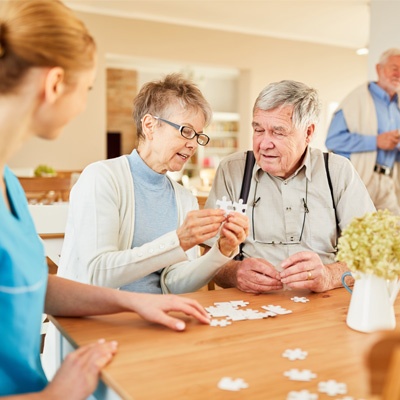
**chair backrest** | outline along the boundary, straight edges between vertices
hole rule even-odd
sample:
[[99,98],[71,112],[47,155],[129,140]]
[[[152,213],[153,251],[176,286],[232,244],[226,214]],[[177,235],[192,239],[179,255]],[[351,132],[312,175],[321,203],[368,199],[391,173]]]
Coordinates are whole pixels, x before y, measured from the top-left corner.
[[205,204],[208,197],[206,196],[202,196],[198,195],[197,197],[196,195],[198,202],[200,210],[201,209],[203,209]]
[[369,372],[369,381],[370,391],[372,395],[379,395],[382,400],[400,400],[400,382],[399,378],[400,372],[400,330],[395,331],[383,331],[376,334],[374,341],[369,350],[366,357],[366,362]]
[[41,203],[48,204],[59,201],[68,201],[71,188],[71,176],[56,176],[54,177],[20,177],[18,178],[25,192],[29,203]]
[[56,203],[49,205],[37,204],[28,206],[33,219],[37,231],[39,235],[43,240],[47,257],[57,266],[59,262],[59,258],[63,242],[67,218],[69,203]]

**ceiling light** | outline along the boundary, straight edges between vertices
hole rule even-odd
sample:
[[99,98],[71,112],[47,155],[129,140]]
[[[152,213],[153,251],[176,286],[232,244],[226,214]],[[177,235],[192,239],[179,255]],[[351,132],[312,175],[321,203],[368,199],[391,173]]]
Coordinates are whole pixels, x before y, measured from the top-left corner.
[[367,55],[369,53],[369,49],[367,48],[360,48],[356,50],[356,54],[359,55]]

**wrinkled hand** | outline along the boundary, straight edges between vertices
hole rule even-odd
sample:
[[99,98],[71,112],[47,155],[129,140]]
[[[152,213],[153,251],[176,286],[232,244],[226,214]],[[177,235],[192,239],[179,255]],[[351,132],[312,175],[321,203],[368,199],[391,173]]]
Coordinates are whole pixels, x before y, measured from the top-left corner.
[[398,129],[382,133],[377,136],[377,146],[379,149],[386,150],[392,150],[397,146],[400,141],[400,133]]
[[242,261],[238,262],[234,268],[236,268],[235,278],[236,280],[235,287],[245,292],[252,293],[264,293],[269,291],[282,289],[283,286],[280,280],[280,274],[275,269],[273,265],[263,259],[257,258],[247,258]]
[[280,273],[281,281],[289,287],[299,289],[308,289],[315,292],[322,292],[328,289],[329,271],[316,253],[308,251],[304,251],[295,254],[283,261],[281,265],[283,271]]
[[189,316],[193,317],[205,324],[209,324],[209,316],[203,307],[196,301],[192,299],[175,295],[163,295],[149,294],[135,293],[135,298],[137,300],[131,308],[143,318],[149,321],[163,325],[173,330],[182,331],[186,328],[184,321],[168,315],[168,312],[173,311],[177,311],[182,312]]
[[219,248],[221,253],[228,257],[232,256],[233,252],[236,252],[239,245],[241,243],[245,240],[248,235],[249,231],[249,221],[247,216],[243,214],[236,212],[232,212],[227,215],[226,221],[221,228],[219,242]]
[[185,251],[215,236],[218,232],[221,225],[226,219],[224,210],[220,209],[204,209],[202,210],[193,210],[188,213],[182,225],[177,230],[177,235],[180,241],[181,248]]
[[75,400],[84,400],[88,398],[91,393],[93,393],[97,386],[100,373],[100,370],[110,362],[117,350],[117,342],[105,342],[103,339],[96,343],[84,346],[73,352],[68,354],[53,379],[43,392],[43,398],[47,398],[55,400],[65,398],[66,395],[68,399]]

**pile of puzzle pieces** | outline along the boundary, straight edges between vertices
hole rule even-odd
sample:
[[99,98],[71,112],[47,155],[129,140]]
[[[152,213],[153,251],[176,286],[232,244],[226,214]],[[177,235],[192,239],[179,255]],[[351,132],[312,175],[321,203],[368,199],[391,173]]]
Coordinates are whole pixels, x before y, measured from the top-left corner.
[[[249,303],[238,299],[237,301],[219,302],[214,303],[215,306],[205,307],[206,310],[212,318],[210,322],[210,326],[226,326],[231,324],[231,321],[238,321],[247,320],[262,319],[270,317],[274,317],[279,314],[281,315],[293,313],[291,311],[280,306],[270,305],[260,307],[266,311],[262,312],[248,308],[245,308]],[[219,320],[214,318],[224,318]]]

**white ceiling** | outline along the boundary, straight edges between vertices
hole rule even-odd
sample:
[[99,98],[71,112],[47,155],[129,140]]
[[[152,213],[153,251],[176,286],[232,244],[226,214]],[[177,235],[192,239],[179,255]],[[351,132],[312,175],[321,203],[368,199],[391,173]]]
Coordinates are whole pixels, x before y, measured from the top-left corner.
[[63,0],[67,5],[76,10],[123,17],[178,24],[182,25],[259,35],[331,45],[354,49],[368,47],[370,16],[370,0],[215,0],[146,0],[142,1],[132,0]]

